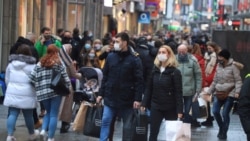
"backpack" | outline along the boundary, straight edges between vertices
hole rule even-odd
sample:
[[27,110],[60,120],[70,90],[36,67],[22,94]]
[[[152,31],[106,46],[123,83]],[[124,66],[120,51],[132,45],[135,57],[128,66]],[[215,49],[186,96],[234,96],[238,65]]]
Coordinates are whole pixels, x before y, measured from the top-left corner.
[[0,96],[5,96],[6,89],[5,76],[5,75],[2,71],[2,73],[0,73]]

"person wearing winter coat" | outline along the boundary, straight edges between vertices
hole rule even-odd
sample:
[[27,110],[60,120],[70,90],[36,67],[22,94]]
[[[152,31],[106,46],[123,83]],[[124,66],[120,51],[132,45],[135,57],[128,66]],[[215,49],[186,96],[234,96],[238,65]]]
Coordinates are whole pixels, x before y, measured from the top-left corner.
[[191,109],[193,98],[195,94],[201,92],[202,84],[202,79],[201,70],[199,64],[197,60],[193,55],[188,53],[188,49],[187,45],[183,44],[181,44],[178,48],[178,53],[176,57],[178,61],[179,64],[178,69],[180,70],[182,77],[183,96],[184,106],[184,122],[189,123],[194,127],[200,127],[200,125],[194,117],[193,117],[189,114]]
[[[59,49],[53,44],[52,44],[48,46],[46,55],[40,59],[40,61],[35,67],[33,71],[31,72],[30,77],[31,82],[35,87],[37,98],[38,101],[42,102],[45,108],[46,112],[46,113],[43,119],[42,129],[40,133],[41,136],[46,140],[48,136],[48,140],[49,141],[54,141],[54,137],[57,126],[59,109],[62,97],[62,96],[59,95],[55,93],[55,92],[51,87],[51,82],[53,69],[55,69],[61,72],[61,76],[64,80],[65,81],[65,85],[70,89],[70,81],[68,76],[66,70],[65,66],[63,65],[59,56]],[[46,131],[48,130],[48,135],[47,135]]]
[[172,50],[169,46],[164,45],[159,48],[158,54],[154,62],[154,67],[150,77],[146,88],[146,92],[142,102],[142,110],[145,110],[145,107],[151,108],[151,112],[150,117],[153,122],[150,127],[150,134],[149,141],[156,141],[159,131],[161,123],[163,118],[167,120],[177,120],[177,118],[182,118],[183,109],[182,90],[182,79],[181,72],[177,68],[178,63]]
[[5,97],[4,101],[4,105],[9,107],[9,114],[7,120],[7,125],[8,135],[6,141],[11,141],[16,140],[13,135],[14,134],[15,126],[16,121],[20,112],[21,111],[22,111],[28,131],[30,135],[28,140],[34,140],[37,138],[39,131],[35,131],[34,128],[33,109],[36,108],[36,103],[37,103],[35,91],[34,87],[32,85],[29,80],[29,75],[35,66],[36,62],[36,60],[32,55],[31,50],[29,46],[24,44],[21,44],[17,49],[15,54],[10,55],[9,59],[9,63],[6,69],[6,76],[5,80],[7,85],[7,88]]
[[[227,49],[224,49],[219,52],[218,57],[218,63],[216,70],[215,76],[212,83],[209,88],[208,93],[209,94],[215,94],[212,111],[219,127],[219,131],[217,135],[218,139],[226,139],[227,137],[227,132],[229,128],[230,119],[230,115],[229,114],[233,106],[234,99],[239,97],[240,89],[241,91],[242,82],[240,74],[240,71],[238,67],[234,62],[232,58],[230,58],[231,54],[230,53]],[[224,92],[228,93],[228,95],[225,100],[220,99],[215,95],[219,93],[220,92]],[[223,105],[223,111],[221,117],[221,108]]]
[[250,88],[250,74],[247,74],[246,76],[240,92],[238,107],[237,113],[238,113],[240,118],[241,124],[243,128],[245,133],[247,136],[247,141],[250,141],[250,92],[249,94]]
[[[60,133],[67,133],[70,127],[70,123],[72,119],[72,115],[73,111],[72,112],[73,100],[73,89],[68,97],[63,97],[63,99],[61,104],[62,106],[62,110],[59,115],[59,118],[62,122],[61,126]],[[68,76],[71,78],[76,79],[81,79],[81,73],[78,73],[76,70],[75,64],[73,60],[70,57],[70,56],[72,49],[72,45],[70,44],[64,44],[60,50],[59,49],[59,53],[60,57],[66,68]]]

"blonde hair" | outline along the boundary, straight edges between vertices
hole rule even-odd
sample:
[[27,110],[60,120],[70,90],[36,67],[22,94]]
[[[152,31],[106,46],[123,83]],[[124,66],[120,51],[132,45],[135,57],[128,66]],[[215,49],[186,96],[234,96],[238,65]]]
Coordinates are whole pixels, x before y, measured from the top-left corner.
[[[168,57],[167,61],[163,67],[177,67],[178,65],[178,61],[176,59],[175,55],[170,47],[166,45],[162,45],[159,49],[164,48],[166,49],[168,53]],[[154,61],[154,65],[159,68],[161,68],[159,67],[163,64],[158,60],[157,56]]]

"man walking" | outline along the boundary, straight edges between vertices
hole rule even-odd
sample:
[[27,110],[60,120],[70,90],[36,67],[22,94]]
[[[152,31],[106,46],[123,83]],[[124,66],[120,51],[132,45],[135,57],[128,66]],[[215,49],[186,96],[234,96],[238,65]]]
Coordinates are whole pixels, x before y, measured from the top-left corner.
[[104,101],[104,110],[102,119],[102,123],[100,137],[100,141],[107,141],[109,136],[111,122],[114,117],[118,115],[123,119],[123,134],[122,141],[132,141],[134,132],[134,128],[135,124],[133,124],[132,120],[134,111],[133,108],[139,108],[142,97],[143,89],[143,76],[141,60],[139,58],[136,52],[131,48],[133,47],[128,46],[129,41],[129,37],[127,33],[122,32],[117,35],[115,40],[114,49],[115,51],[110,53],[107,58],[103,70],[103,75],[102,86],[100,90],[99,95],[97,98],[97,103],[99,103],[103,97]]

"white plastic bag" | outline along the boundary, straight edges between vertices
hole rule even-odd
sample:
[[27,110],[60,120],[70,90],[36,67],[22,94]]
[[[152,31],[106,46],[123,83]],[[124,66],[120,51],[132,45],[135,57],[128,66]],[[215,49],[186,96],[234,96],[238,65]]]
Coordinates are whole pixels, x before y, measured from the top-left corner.
[[188,123],[184,123],[181,121],[168,121],[168,119],[165,123],[166,133],[165,131],[166,135],[166,141],[191,141],[191,125]]

